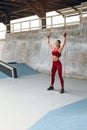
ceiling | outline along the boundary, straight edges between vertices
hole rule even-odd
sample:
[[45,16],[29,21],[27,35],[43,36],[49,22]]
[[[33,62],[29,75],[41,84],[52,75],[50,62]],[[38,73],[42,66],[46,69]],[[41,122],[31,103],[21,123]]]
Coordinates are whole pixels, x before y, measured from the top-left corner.
[[[72,15],[76,13],[76,14],[80,14],[81,12],[81,3],[86,2],[87,2],[87,0],[0,0],[0,22],[3,22],[4,24],[8,24],[10,20],[14,20],[15,19],[26,17],[34,15],[38,15],[40,17],[44,17],[46,16],[46,12],[55,11],[56,11],[64,16],[67,16]],[[84,6],[83,10],[84,12],[87,11],[87,6],[85,3]]]

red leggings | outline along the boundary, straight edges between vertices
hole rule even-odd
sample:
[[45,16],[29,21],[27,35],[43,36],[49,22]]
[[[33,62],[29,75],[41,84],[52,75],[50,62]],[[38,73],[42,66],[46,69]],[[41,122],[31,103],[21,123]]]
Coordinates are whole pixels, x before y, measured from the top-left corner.
[[55,77],[56,69],[58,71],[59,79],[60,79],[61,87],[64,88],[64,81],[62,75],[62,65],[60,61],[59,60],[57,61],[53,61],[52,65],[51,74],[51,85],[53,86],[54,85]]

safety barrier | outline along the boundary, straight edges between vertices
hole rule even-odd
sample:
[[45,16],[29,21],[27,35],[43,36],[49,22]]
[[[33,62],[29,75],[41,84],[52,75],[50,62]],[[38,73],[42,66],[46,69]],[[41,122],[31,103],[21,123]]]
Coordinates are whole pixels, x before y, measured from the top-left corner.
[[17,78],[17,72],[16,68],[12,66],[7,63],[4,62],[0,60],[0,71],[4,73],[10,77]]

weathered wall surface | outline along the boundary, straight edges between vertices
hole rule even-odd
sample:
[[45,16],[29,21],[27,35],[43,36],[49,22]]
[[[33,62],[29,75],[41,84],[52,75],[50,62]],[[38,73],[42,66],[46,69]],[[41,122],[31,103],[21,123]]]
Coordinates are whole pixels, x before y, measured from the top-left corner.
[[3,51],[5,43],[5,40],[0,40],[0,60],[2,57]]
[[[48,47],[47,42],[47,35],[50,31],[51,35],[51,42],[53,45],[56,40],[57,39],[61,39],[59,40],[63,41],[63,35],[62,37],[63,29],[53,28],[55,29],[45,30],[46,29],[42,30],[29,32],[16,33],[7,35],[6,43],[4,44],[4,48],[0,46],[0,50],[4,49],[3,50],[1,59],[7,62],[18,61],[16,62],[21,62],[25,63],[33,68],[46,73],[51,69],[51,53]],[[82,30],[67,30],[68,35],[67,36],[67,43],[62,53],[62,55],[60,59],[63,65],[63,72],[66,76],[67,75],[87,78],[87,33],[87,28],[85,24]]]

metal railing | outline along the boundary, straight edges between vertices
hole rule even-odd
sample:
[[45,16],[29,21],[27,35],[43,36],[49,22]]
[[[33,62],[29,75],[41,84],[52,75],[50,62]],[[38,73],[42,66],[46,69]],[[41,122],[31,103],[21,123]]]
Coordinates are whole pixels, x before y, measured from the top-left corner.
[[9,64],[5,62],[0,60],[0,71],[4,73],[10,77],[17,78],[17,69]]
[[31,20],[23,21],[21,22],[11,23],[11,33],[16,32],[29,31],[39,29],[43,29],[41,28],[45,26],[42,26],[41,20],[42,21],[44,19],[46,19],[46,26],[45,24],[46,28],[52,28],[57,27],[66,26],[70,24],[75,25],[75,24],[79,24],[81,22],[79,21],[73,22],[75,21],[72,22],[64,23],[64,19],[62,16],[62,21],[60,21],[60,15],[54,15],[56,16],[51,16],[44,18],[39,19],[41,18],[39,18]]
[[[39,18],[30,20],[24,21],[13,23],[9,24],[11,25],[7,25],[5,26],[10,26],[10,33],[21,32],[25,31],[29,31],[33,30],[42,29],[42,22],[41,24],[42,19],[47,19],[46,20],[46,28],[62,27],[66,27],[70,25],[78,25],[78,28],[81,23],[80,22],[80,17],[79,20],[75,21],[67,22],[66,21],[67,18],[64,18],[60,15],[55,15],[53,16],[49,16],[45,18],[41,18],[41,19]],[[9,32],[6,32],[6,28],[5,30],[1,30],[0,33],[0,39],[3,38],[1,39],[5,38],[6,34],[7,33]],[[1,38],[1,34],[3,33],[3,35]]]

